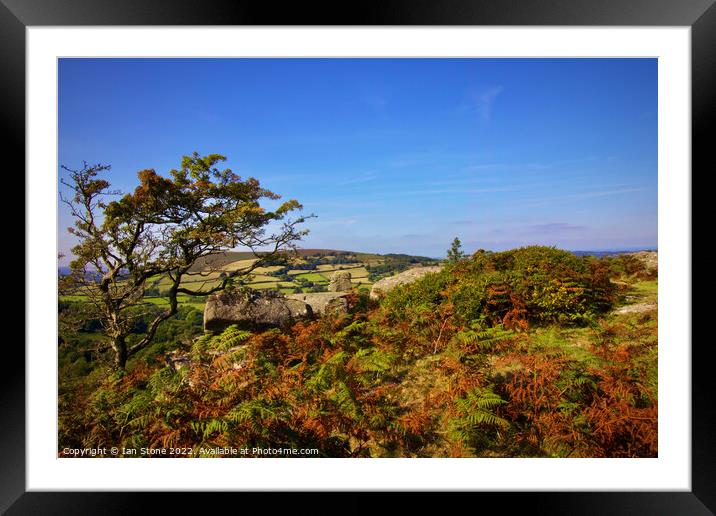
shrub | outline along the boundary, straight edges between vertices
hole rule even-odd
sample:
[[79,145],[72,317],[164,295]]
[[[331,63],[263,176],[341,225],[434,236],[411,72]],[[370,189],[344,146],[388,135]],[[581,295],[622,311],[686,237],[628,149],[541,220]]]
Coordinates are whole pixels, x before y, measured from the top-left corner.
[[381,303],[384,312],[392,318],[403,320],[409,320],[416,315],[426,312],[433,312],[445,299],[444,291],[450,280],[450,276],[444,271],[427,274],[411,284],[399,286],[389,291]]
[[440,274],[427,276],[412,284],[399,287],[390,292],[382,304],[384,309],[396,319],[411,320],[422,313],[438,311],[449,303],[457,324],[469,325],[473,322],[492,325],[501,324],[511,328],[525,329],[528,322],[582,324],[591,320],[593,316],[611,308],[615,298],[615,287],[610,281],[608,268],[600,262],[594,262],[554,248],[535,246],[499,253],[477,252],[469,260],[450,265]]
[[[199,336],[201,313],[184,307],[159,334],[160,340],[127,372],[109,375],[94,363],[100,358],[73,340],[62,343],[60,398],[60,443],[76,446],[204,446],[318,448],[325,457],[398,456],[655,456],[657,437],[656,320],[642,315],[614,324],[598,321],[588,328],[561,328],[557,325],[582,323],[611,306],[615,289],[610,279],[615,273],[609,260],[581,259],[556,249],[539,247],[499,253],[481,252],[389,292],[379,304],[364,292],[348,294],[348,313],[328,315],[295,323],[291,328],[251,334],[232,326],[220,334]],[[162,351],[193,339],[191,358],[178,372],[158,360]],[[525,332],[527,324],[552,326]],[[568,340],[579,334],[579,347]]]

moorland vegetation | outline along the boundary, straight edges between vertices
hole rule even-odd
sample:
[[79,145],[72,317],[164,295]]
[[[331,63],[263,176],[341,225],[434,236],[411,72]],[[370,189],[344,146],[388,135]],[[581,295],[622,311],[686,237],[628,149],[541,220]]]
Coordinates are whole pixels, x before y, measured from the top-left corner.
[[[192,154],[165,178],[151,170],[140,171],[137,189],[109,202],[110,184],[99,176],[107,167],[100,165],[69,171],[67,203],[77,223],[71,230],[77,239],[69,274],[60,278],[58,359],[59,367],[59,455],[66,448],[181,448],[198,457],[203,448],[316,448],[322,457],[653,457],[657,455],[657,269],[636,255],[582,256],[552,247],[533,246],[498,252],[480,250],[468,256],[456,237],[439,269],[372,299],[367,292],[373,282],[415,266],[436,264],[433,258],[323,250],[299,250],[297,243],[306,232],[299,227],[311,216],[296,215],[302,206],[293,199],[264,210],[259,201],[279,199],[256,182],[217,168],[224,156]],[[287,293],[322,291],[336,269],[352,272],[346,313],[325,313],[259,332],[230,326],[220,333],[203,333],[203,301],[212,293],[228,289],[271,289]],[[624,304],[645,307],[638,310],[619,310]],[[232,251],[242,245],[248,253]]]
[[[231,327],[219,334],[202,334],[200,310],[184,305],[156,334],[154,344],[135,356],[124,370],[113,370],[110,358],[94,350],[90,335],[100,335],[89,321],[60,344],[60,446],[183,447],[195,450],[215,446],[317,448],[325,457],[651,457],[657,455],[657,310],[617,315],[613,308],[645,299],[656,300],[656,273],[629,255],[601,258],[581,257],[549,247],[528,247],[500,253],[482,252],[447,263],[443,270],[393,290],[378,301],[357,288],[349,297],[349,313],[323,316],[268,331],[250,332]],[[187,358],[179,364],[168,360],[167,355],[178,351]],[[140,323],[133,330],[134,339],[140,339],[147,326]],[[60,309],[81,309],[76,301]]]

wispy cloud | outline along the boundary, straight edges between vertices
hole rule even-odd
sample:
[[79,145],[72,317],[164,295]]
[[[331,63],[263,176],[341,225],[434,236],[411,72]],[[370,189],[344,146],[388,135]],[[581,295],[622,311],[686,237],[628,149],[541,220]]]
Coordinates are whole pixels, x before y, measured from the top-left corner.
[[450,178],[437,181],[430,181],[425,184],[433,186],[447,186],[470,185],[482,185],[490,183],[504,183],[504,179],[496,176],[488,177],[478,177],[480,178],[473,177],[455,176]]
[[258,172],[253,174],[247,174],[246,177],[252,176],[259,178],[262,184],[273,183],[286,183],[303,182],[309,180],[321,180],[324,176],[318,173],[304,173],[300,172],[281,174],[262,174]]
[[333,226],[340,225],[338,226],[353,225],[358,223],[360,219],[356,217],[350,217],[348,218],[339,218],[319,220],[313,221],[312,224],[314,226]]
[[557,197],[546,198],[535,200],[529,200],[526,202],[520,202],[519,205],[524,208],[539,207],[549,205],[569,203],[595,198],[606,197],[646,191],[650,188],[642,187],[638,188],[631,188],[615,189],[595,191]]
[[466,171],[497,170],[544,170],[556,168],[563,166],[578,164],[600,160],[600,158],[595,156],[589,156],[587,157],[563,160],[558,160],[547,162],[510,163],[494,163],[470,165],[465,168]]
[[489,120],[491,117],[494,104],[498,96],[503,90],[503,86],[496,86],[480,94],[477,100],[477,109],[484,120]]
[[491,119],[495,103],[498,97],[503,91],[503,86],[498,85],[483,89],[474,89],[467,94],[467,100],[459,106],[459,110],[465,112],[476,112],[485,122]]
[[533,225],[528,228],[531,232],[546,233],[568,232],[575,231],[580,231],[588,228],[585,226],[579,225],[575,225],[567,223],[560,222],[558,223],[552,223]]
[[409,190],[398,190],[391,192],[382,198],[390,198],[394,197],[442,195],[445,194],[485,194],[492,193],[511,192],[524,189],[520,187],[506,187],[504,188],[432,188]]
[[472,165],[465,168],[465,170],[469,171],[476,170],[493,170],[497,169],[512,168],[516,166],[512,164],[489,163],[491,164]]

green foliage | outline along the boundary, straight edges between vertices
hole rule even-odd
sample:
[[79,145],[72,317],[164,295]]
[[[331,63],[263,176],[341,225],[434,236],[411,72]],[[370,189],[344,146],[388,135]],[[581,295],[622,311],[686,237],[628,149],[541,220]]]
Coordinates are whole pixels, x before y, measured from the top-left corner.
[[[110,374],[98,365],[103,355],[81,349],[76,336],[61,343],[60,446],[212,446],[317,448],[325,457],[483,457],[654,456],[656,452],[657,380],[657,321],[654,313],[610,315],[603,312],[609,304],[611,269],[601,260],[575,258],[553,248],[527,248],[503,253],[480,252],[409,284],[394,289],[379,303],[360,293],[349,297],[349,312],[298,322],[288,329],[249,333],[233,325],[217,336],[192,333],[188,364],[178,370],[165,366],[162,355],[170,349],[185,352],[190,346],[180,328],[201,331],[197,312],[186,307],[171,319],[163,341],[149,347],[123,372]],[[655,295],[656,285],[645,284],[645,295]]]
[[621,276],[632,277],[637,277],[641,279],[648,278],[649,276],[646,265],[643,261],[632,255],[628,254],[621,254],[614,257],[607,258],[609,266],[613,274]]
[[568,251],[561,250],[554,247],[540,246],[529,246],[493,254],[492,260],[497,270],[512,270],[522,273],[530,273],[539,272],[553,276],[563,273],[570,275],[588,273],[588,258],[579,257]]
[[224,352],[243,344],[252,334],[251,332],[239,329],[237,325],[231,325],[220,334],[215,336],[211,334],[206,334],[195,341],[194,346],[194,351],[200,353],[210,350],[213,351]]
[[494,350],[498,345],[514,338],[515,332],[511,330],[505,329],[501,326],[491,327],[485,327],[477,323],[473,323],[470,327],[465,328],[455,333],[453,340],[461,350],[475,350],[481,352],[488,352]]
[[454,312],[461,322],[468,325],[473,322],[484,323],[488,323],[487,302],[488,304],[489,291],[491,287],[504,285],[507,278],[505,274],[495,271],[488,271],[483,273],[463,275],[451,288],[449,298],[454,307]]
[[577,257],[571,253],[548,247],[533,246],[500,253],[478,253],[472,257],[472,263],[463,264],[455,270],[457,280],[451,290],[450,299],[455,307],[455,312],[465,325],[475,321],[515,325],[521,320],[537,323],[558,322],[568,324],[583,324],[589,322],[597,315],[610,309],[614,302],[616,289],[603,269],[590,263],[589,259]]
[[412,320],[417,316],[426,313],[433,313],[439,305],[445,301],[444,291],[452,279],[446,271],[442,272],[427,274],[411,284],[399,286],[389,291],[381,303],[381,308],[389,318],[400,320]]
[[[71,274],[60,279],[60,292],[84,295],[89,301],[86,307],[101,324],[103,333],[111,340],[117,369],[125,369],[128,358],[151,345],[160,325],[177,313],[179,295],[204,295],[224,289],[236,278],[249,274],[251,270],[235,269],[227,272],[208,289],[192,287],[182,281],[199,261],[241,245],[249,248],[257,258],[256,267],[264,260],[291,249],[308,231],[296,228],[307,219],[300,215],[293,221],[286,218],[303,207],[295,200],[284,201],[273,212],[261,206],[262,199],[277,200],[280,196],[264,188],[253,177],[243,180],[229,169],[219,170],[218,165],[227,159],[219,154],[200,155],[196,152],[182,158],[180,168],[172,170],[166,178],[151,169],[139,170],[137,187],[117,200],[108,201],[108,197],[119,193],[109,189],[109,182],[98,177],[110,167],[85,163],[80,171],[63,167],[69,175],[69,180],[61,179],[69,194],[61,194],[61,200],[68,205],[75,224],[69,230],[78,242],[72,249]],[[167,305],[149,321],[141,339],[127,343],[130,334],[137,334],[135,326],[145,322],[137,308],[143,306],[148,292],[153,296],[160,294],[167,299]],[[278,222],[282,223],[279,232],[267,236],[265,227]],[[170,278],[166,290],[157,289],[156,278]],[[260,252],[263,247],[273,248],[272,252]]]
[[499,395],[486,388],[475,388],[456,401],[455,406],[456,415],[448,421],[448,438],[460,442],[475,454],[487,447],[495,438],[499,430],[504,430],[510,426],[509,421],[496,415],[496,409],[506,403]]

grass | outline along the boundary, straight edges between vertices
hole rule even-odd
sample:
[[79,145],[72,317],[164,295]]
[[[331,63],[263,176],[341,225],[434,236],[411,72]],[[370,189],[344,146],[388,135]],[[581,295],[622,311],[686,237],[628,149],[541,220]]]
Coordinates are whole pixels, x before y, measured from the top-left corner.
[[267,275],[261,274],[253,274],[248,278],[252,281],[248,282],[251,284],[255,283],[274,282],[278,281],[278,279],[274,276]]
[[362,264],[358,263],[353,263],[349,264],[322,264],[317,266],[317,270],[323,272],[328,272],[338,270],[350,269],[352,268],[361,267]]
[[254,263],[258,260],[254,259],[243,259],[245,260],[240,260],[229,263],[221,267],[222,270],[227,271],[232,271],[240,269],[246,269],[250,267]]
[[647,280],[638,282],[632,285],[632,289],[635,291],[636,295],[640,297],[645,301],[656,301],[658,294],[658,280]]
[[274,281],[272,282],[264,282],[260,283],[250,284],[251,289],[261,290],[270,289],[274,288],[279,285],[279,281]]
[[365,267],[356,267],[348,269],[344,269],[345,271],[350,273],[352,278],[367,278],[369,274]]
[[635,304],[657,304],[658,300],[658,280],[640,280],[635,282],[627,281],[614,281],[623,289],[621,299],[616,303],[619,308]]
[[[298,269],[290,270],[286,273],[296,279],[301,278],[319,285],[327,286],[334,272],[340,270],[350,272],[352,286],[362,291],[370,291],[372,284],[368,279],[369,274],[366,268],[367,264],[379,264],[385,261],[378,255],[360,253],[355,255],[355,262],[335,264],[319,264],[315,270],[304,270]],[[244,253],[227,253],[211,263],[214,270],[204,273],[195,272],[185,277],[182,286],[199,292],[208,290],[220,284],[221,273],[249,268],[257,260]],[[313,288],[301,286],[297,281],[283,281],[271,274],[284,268],[282,265],[257,267],[247,279],[246,285],[255,290],[279,289],[283,294],[293,294],[298,287],[305,293],[310,293]],[[170,279],[165,275],[149,278],[148,286],[158,288],[161,294],[165,294],[170,285]],[[205,301],[198,302],[192,297],[180,293],[178,298],[180,305],[190,306],[203,312]],[[159,306],[169,306],[165,297],[146,297],[143,301]],[[65,295],[59,299],[63,301],[80,302],[89,300],[83,295]],[[640,288],[648,290],[650,282],[645,282]],[[297,259],[292,263],[305,263],[304,259]]]
[[[194,308],[200,311],[204,311],[205,302],[200,302],[191,300],[189,296],[180,293],[177,297],[178,303],[183,306],[189,306]],[[168,307],[169,304],[166,298],[158,297],[145,297],[144,300],[146,303],[150,303],[162,307]]]
[[76,302],[87,301],[87,297],[84,295],[64,295],[59,297],[60,302],[61,301],[68,302]]
[[[184,294],[179,294],[177,297],[179,304],[186,306],[190,306],[199,310],[203,311],[205,302],[199,302]],[[145,297],[143,302],[162,307],[168,306],[168,299],[161,297]],[[88,301],[87,297],[82,295],[69,295],[65,296],[60,296],[59,301],[73,302],[71,301],[77,302]]]
[[283,266],[277,265],[275,266],[257,267],[253,272],[257,274],[262,274],[271,273],[275,272],[284,268]]
[[[528,344],[528,352],[535,353],[554,353],[559,354],[586,365],[593,365],[600,360],[589,351],[590,345],[597,341],[598,335],[591,327],[562,327],[555,325],[553,326],[531,328],[526,336]],[[658,332],[658,324],[654,309],[637,313],[619,314],[613,313],[608,315],[604,318],[607,323],[617,325],[621,328],[624,336],[617,340],[626,342],[639,341],[643,344],[656,343]],[[630,294],[631,298],[627,304],[648,303],[657,304],[658,281],[641,281],[631,285]],[[649,373],[650,382],[656,393],[656,356],[653,356],[653,369]],[[655,345],[653,353],[657,354]]]
[[314,282],[325,283],[329,281],[323,274],[312,272],[307,273],[295,274],[296,277],[300,277],[306,280]]

